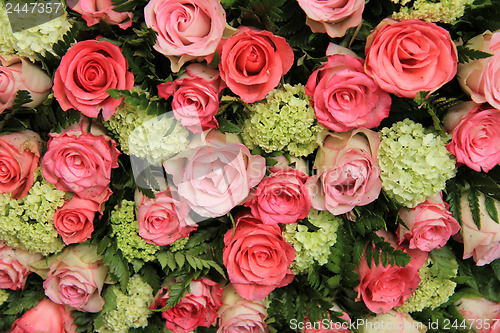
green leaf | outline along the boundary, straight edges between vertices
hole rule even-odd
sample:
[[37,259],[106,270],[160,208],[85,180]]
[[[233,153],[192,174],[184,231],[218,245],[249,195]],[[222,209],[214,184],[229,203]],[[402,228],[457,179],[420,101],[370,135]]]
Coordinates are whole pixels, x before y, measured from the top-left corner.
[[158,260],[163,270],[168,265],[169,257],[167,252],[163,251],[160,251],[156,253],[156,257]]
[[485,203],[486,209],[488,213],[492,220],[493,220],[497,223],[499,223],[498,211],[496,207],[494,199],[488,196],[485,196]]
[[176,252],[174,256],[175,256],[175,260],[180,269],[181,268],[183,267],[185,262],[185,258],[184,254],[180,253],[181,252]]
[[466,63],[472,60],[487,58],[492,56],[492,54],[478,50],[472,49],[467,47],[463,45],[459,45],[461,46],[457,46],[458,55],[458,59],[460,63]]
[[479,230],[480,228],[481,230],[480,210],[479,201],[479,194],[477,190],[473,189],[471,189],[468,195],[469,207],[471,210],[472,215],[474,223],[475,223]]
[[221,117],[217,119],[219,123],[219,131],[223,133],[239,133],[243,131],[239,128],[239,127],[228,120],[224,118]]

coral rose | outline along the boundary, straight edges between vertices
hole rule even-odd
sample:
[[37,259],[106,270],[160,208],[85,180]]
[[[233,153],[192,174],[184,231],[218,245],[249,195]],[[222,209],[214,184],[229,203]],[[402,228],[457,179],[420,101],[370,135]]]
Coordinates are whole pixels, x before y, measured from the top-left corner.
[[64,205],[57,209],[53,217],[54,225],[65,244],[80,243],[90,238],[94,228],[93,222],[96,212],[100,210],[100,205],[96,202],[91,200],[79,198],[78,196],[73,196],[70,201],[65,202]]
[[118,25],[120,28],[125,29],[129,28],[132,24],[133,12],[118,12],[113,10],[114,6],[111,0],[68,0],[67,3],[71,9],[81,14],[83,19],[84,19],[89,27],[99,23],[101,20],[112,25]]
[[307,16],[306,24],[310,27],[313,32],[326,33],[332,38],[345,36],[347,29],[357,26],[362,22],[362,15],[365,5],[365,0],[349,0],[345,1],[333,0],[296,0],[302,9],[303,9]]
[[363,60],[347,55],[337,55],[328,56],[328,61],[311,74],[308,80],[305,90],[307,95],[311,96],[311,103],[314,109],[318,122],[333,131],[342,132],[361,127],[371,128],[379,126],[381,121],[389,115],[391,100],[390,95],[379,88],[372,78],[365,74],[363,66]]
[[24,105],[28,107],[35,107],[39,105],[46,99],[50,92],[52,85],[52,80],[45,72],[26,59],[21,58],[17,56],[0,56],[0,113],[13,106],[16,95],[19,90],[27,90],[30,94],[32,101]]
[[213,54],[222,38],[226,23],[225,11],[218,0],[150,0],[144,9],[144,16],[146,25],[156,31],[157,35],[157,39],[154,49],[168,57],[171,62],[171,67],[173,72],[178,72],[184,63],[191,60]]
[[75,319],[71,316],[71,312],[62,305],[56,304],[44,297],[35,307],[29,310],[20,318],[14,322],[9,333],[76,333],[77,326],[73,323]]
[[259,300],[264,298],[275,289],[289,284],[295,276],[289,267],[295,258],[295,249],[285,241],[278,225],[270,225],[264,224],[247,211],[239,214],[236,219],[235,230],[229,230],[224,237],[223,261],[228,273],[229,280],[236,290],[243,298],[251,300]]
[[493,168],[500,163],[500,110],[486,107],[486,109],[472,102],[464,102],[450,109],[445,120],[445,129],[452,134],[451,142],[446,145],[449,152],[455,155],[458,163],[467,165],[470,168],[478,172],[488,172]]
[[180,121],[183,126],[187,127],[190,131],[195,133],[218,127],[218,123],[215,117],[219,108],[219,96],[224,86],[220,78],[218,70],[199,64],[191,64],[186,67],[186,71],[173,82],[168,82],[158,85],[158,95],[166,99],[172,96],[172,110],[176,119]]
[[185,202],[176,200],[172,195],[173,189],[170,188],[163,192],[155,194],[155,199],[149,198],[145,196],[137,190],[135,199],[138,210],[137,216],[139,235],[148,243],[163,246],[168,245],[183,237],[188,237],[189,233],[196,230],[197,226],[188,214],[190,209]]
[[[215,282],[207,278],[203,277],[197,280],[192,280],[189,285],[189,289],[179,303],[173,307],[162,312],[162,318],[166,320],[166,327],[174,333],[186,333],[192,331],[199,326],[208,327],[217,319],[217,310],[222,304],[222,299],[223,289]],[[164,286],[159,292],[154,302],[149,309],[163,308],[168,300],[170,291],[168,286]]]
[[456,234],[460,229],[460,225],[455,219],[450,212],[448,203],[444,202],[440,193],[432,196],[427,197],[425,201],[410,209],[402,208],[399,212],[399,216],[405,225],[399,224],[397,232],[400,244],[405,240],[409,240],[409,248],[429,252],[429,251],[443,247],[447,242],[451,236]]
[[128,71],[128,62],[119,47],[109,41],[85,40],[74,44],[63,56],[54,76],[54,95],[62,109],[66,111],[72,108],[78,110],[85,116],[96,118],[101,111],[104,120],[108,120],[114,113],[124,98],[116,99],[112,98],[106,91],[110,89],[131,89],[134,84],[134,75]]
[[242,26],[236,34],[225,40],[221,41],[222,46],[221,49],[219,68],[222,80],[226,83],[230,90],[241,98],[244,102],[251,103],[263,99],[272,90],[277,86],[280,81],[282,76],[288,72],[292,66],[294,61],[294,55],[291,48],[284,38],[272,34],[271,32],[254,28]]
[[25,250],[8,246],[2,241],[0,241],[0,289],[9,289],[13,290],[24,289],[27,278],[30,273],[30,264],[31,264],[44,258],[41,254],[33,254]]
[[457,71],[458,56],[456,47],[447,31],[433,23],[412,19],[404,20],[400,22],[385,18],[368,36],[365,48],[366,59],[365,68],[367,74],[373,77],[375,81],[383,90],[401,97],[415,98],[418,92],[423,91],[433,92],[452,79]]
[[412,296],[420,282],[418,271],[425,262],[427,258],[427,253],[419,250],[410,250],[397,246],[396,241],[394,236],[385,231],[381,232],[376,232],[392,244],[393,248],[400,249],[409,254],[411,260],[409,264],[404,267],[393,266],[388,264],[385,268],[380,262],[377,266],[372,258],[371,267],[368,267],[365,256],[363,256],[356,270],[360,277],[360,283],[355,289],[358,293],[357,301],[363,300],[368,309],[375,313],[385,313],[394,307],[402,305],[406,300]]
[[84,120],[57,134],[49,134],[50,138],[47,145],[47,151],[44,156],[41,165],[44,178],[49,182],[55,185],[59,190],[73,192],[83,199],[89,199],[101,203],[107,200],[112,193],[108,186],[111,175],[111,169],[118,167],[117,159],[120,153],[116,148],[116,142],[104,134],[103,128],[94,123],[91,127],[91,132],[88,132],[88,121]]
[[101,297],[101,293],[108,270],[107,266],[103,265],[102,257],[97,255],[97,247],[93,245],[81,244],[80,245],[68,247],[52,261],[49,267],[48,277],[43,284],[46,296],[50,298],[54,303],[68,305],[80,311],[95,313],[101,311],[105,300]]
[[265,224],[294,223],[307,216],[311,207],[311,201],[305,183],[308,177],[307,175],[297,170],[290,168],[278,168],[274,167],[270,169],[271,175],[263,179],[252,196],[250,200],[245,203],[245,206],[250,207],[253,215],[261,220]]
[[0,193],[11,193],[11,198],[18,199],[27,195],[34,182],[35,172],[38,166],[41,152],[41,139],[39,135],[31,130],[26,130],[24,131],[11,133],[0,136]]
[[381,189],[380,170],[377,164],[377,151],[380,141],[376,132],[361,128],[350,132],[336,133],[324,131],[318,135],[318,142],[320,146],[315,159],[314,167],[318,173],[308,179],[306,185],[310,194],[313,208],[320,210],[327,210],[335,215],[346,213],[355,207],[365,205],[377,199]]

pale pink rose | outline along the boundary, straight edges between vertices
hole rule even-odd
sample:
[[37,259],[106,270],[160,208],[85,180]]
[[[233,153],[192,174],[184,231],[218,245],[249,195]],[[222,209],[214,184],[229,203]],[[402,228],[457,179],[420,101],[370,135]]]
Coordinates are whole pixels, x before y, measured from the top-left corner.
[[358,293],[357,301],[362,300],[369,310],[375,313],[385,313],[397,306],[403,305],[406,300],[412,296],[420,282],[418,271],[425,262],[427,258],[427,253],[416,249],[414,250],[405,248],[397,245],[395,237],[387,231],[380,231],[376,233],[385,238],[395,249],[399,249],[407,253],[411,258],[410,263],[404,267],[387,265],[385,268],[380,261],[377,266],[372,258],[371,269],[368,266],[364,255],[355,271],[360,275],[360,283],[355,289]]
[[269,157],[272,159],[277,161],[277,162],[274,166],[274,167],[279,168],[292,168],[301,172],[307,175],[308,173],[308,166],[304,158],[298,158],[294,156],[290,156],[281,155],[274,157]]
[[92,124],[90,133],[88,132],[89,124],[86,119],[68,128],[59,134],[53,133],[49,134],[50,138],[47,145],[47,151],[42,159],[41,168],[45,179],[56,186],[59,190],[73,192],[82,198],[92,200],[101,204],[108,199],[112,192],[108,186],[111,176],[111,169],[118,167],[117,159],[120,153],[116,148],[116,142],[106,135],[101,125]]
[[41,69],[29,61],[18,56],[0,56],[0,113],[13,106],[16,95],[19,90],[26,90],[30,93],[32,101],[24,105],[28,107],[35,107],[41,104],[47,97],[51,91],[52,81],[50,77]]
[[454,304],[459,313],[463,316],[467,323],[472,324],[467,326],[475,330],[476,333],[496,333],[500,332],[500,303],[490,301],[486,299],[482,298],[463,297]]
[[293,64],[294,60],[293,50],[289,45],[284,38],[275,35],[268,31],[242,26],[236,34],[227,39],[221,41],[222,47],[221,46],[219,69],[222,80],[226,83],[230,90],[241,98],[244,102],[251,103],[265,98],[267,94],[279,84],[281,77],[289,71]]
[[358,26],[362,20],[362,15],[365,5],[365,0],[296,0],[307,16],[306,23],[313,32],[326,33],[332,38],[344,36],[346,32],[349,28]]
[[326,52],[326,56],[328,57],[334,55],[347,55],[351,56],[355,58],[359,58],[359,57],[356,53],[351,50],[347,48],[334,43],[330,42],[327,48]]
[[311,101],[318,122],[333,131],[342,132],[361,127],[371,128],[379,126],[381,121],[389,115],[391,103],[391,97],[378,86],[371,77],[365,74],[363,66],[364,60],[347,55],[332,55],[322,66],[312,73],[307,82],[305,89],[306,94],[311,96]]
[[90,238],[94,228],[93,222],[96,212],[100,210],[100,204],[94,201],[80,198],[75,195],[55,212],[53,219],[54,226],[66,245],[82,242]]
[[226,23],[225,11],[218,0],[150,0],[144,9],[144,18],[147,26],[153,29],[157,34],[157,41],[153,48],[164,55],[170,59],[172,71],[177,72],[185,62],[213,54],[222,38]]
[[400,245],[403,241],[408,240],[410,249],[417,249],[428,252],[434,249],[438,249],[444,246],[452,235],[454,235],[461,229],[460,225],[452,215],[449,210],[449,204],[443,201],[441,193],[427,197],[425,201],[410,209],[402,208],[399,212],[399,216],[405,225],[399,224],[397,231]]
[[44,297],[35,307],[29,310],[20,318],[14,322],[9,333],[76,333],[77,326],[74,323],[74,319],[71,314],[71,311],[64,306],[55,303]]
[[38,167],[41,151],[41,144],[42,140],[38,134],[29,130],[0,135],[0,193],[11,193],[11,198],[16,199],[24,197],[31,188],[34,182],[35,171]]
[[265,224],[294,223],[307,216],[311,207],[311,202],[309,194],[305,184],[308,176],[300,171],[290,168],[280,168],[272,167],[270,175],[262,180],[255,191],[244,205],[250,207],[253,215]]
[[166,99],[172,96],[172,108],[175,118],[180,121],[183,126],[187,127],[190,131],[195,133],[218,127],[218,123],[215,117],[219,108],[219,98],[224,85],[220,78],[218,70],[199,64],[191,64],[186,67],[186,71],[173,82],[168,82],[158,85],[158,95]]
[[275,289],[289,284],[294,279],[294,274],[289,267],[295,258],[295,249],[286,242],[278,225],[270,225],[264,224],[247,211],[242,211],[236,218],[235,230],[228,230],[224,237],[223,263],[227,270],[229,279],[239,295],[246,299],[253,300],[259,300],[264,298]]
[[[187,333],[192,331],[198,327],[208,327],[212,325],[217,318],[217,310],[222,304],[222,298],[223,290],[219,284],[207,278],[203,277],[197,280],[192,280],[189,285],[189,290],[176,306],[162,312],[162,318],[166,320],[166,327],[174,333]],[[170,291],[168,285],[159,290],[155,300],[149,309],[156,309],[163,308],[168,300]]]
[[349,329],[351,320],[349,316],[346,312],[342,311],[338,305],[334,304],[334,306],[329,310],[332,311],[340,312],[343,314],[337,318],[329,315],[327,319],[313,323],[310,322],[308,317],[306,315],[304,326],[302,333],[349,333],[352,331]]
[[387,313],[371,316],[365,319],[361,326],[358,326],[358,333],[423,333],[427,332],[427,326],[420,322],[415,321],[408,313],[401,313],[390,309]]
[[450,109],[445,120],[445,129],[452,134],[451,142],[447,144],[447,148],[456,158],[458,163],[467,165],[470,168],[478,172],[488,172],[500,163],[500,110],[491,108],[484,108],[472,102],[464,102]]
[[316,175],[310,177],[306,184],[312,200],[312,207],[318,210],[327,210],[335,215],[346,213],[355,207],[365,205],[377,199],[381,189],[380,170],[377,164],[377,151],[380,141],[377,133],[364,128],[360,128],[350,132],[336,133],[324,131],[318,135],[318,142],[320,146],[316,156],[314,167],[317,171]]
[[219,316],[217,333],[251,332],[252,333],[267,333],[268,329],[265,321],[267,314],[265,300],[257,300],[253,301],[242,298],[237,292],[231,284],[227,284],[224,288],[222,299],[222,305],[217,312]]
[[0,289],[9,289],[13,290],[24,289],[27,278],[27,276],[31,273],[29,265],[44,258],[41,254],[33,254],[21,249],[8,246],[2,241],[0,241]]
[[172,196],[172,192],[176,192],[170,188],[163,192],[155,194],[155,199],[149,198],[145,196],[137,190],[135,198],[136,204],[138,208],[137,218],[138,222],[139,234],[147,243],[163,246],[168,245],[183,237],[188,237],[189,233],[196,230],[197,226],[188,214],[190,209],[185,202],[174,199],[176,195]]
[[[195,139],[191,143],[190,149],[185,150],[169,160],[165,161],[163,165],[167,173],[173,176],[173,182],[177,187],[180,198],[187,201],[190,207],[198,214],[205,217],[218,217],[226,214],[237,205],[242,204],[250,193],[250,189],[258,184],[265,175],[265,159],[261,156],[251,154],[247,147],[240,143],[234,142],[231,135],[224,135],[217,131],[211,131],[207,133],[202,133],[204,140]],[[196,141],[199,146],[194,146]]]
[[365,72],[374,78],[375,82],[384,90],[400,97],[415,98],[418,92],[423,91],[433,92],[451,80],[456,74],[458,61],[457,50],[447,30],[436,25],[436,24],[415,19],[408,19],[400,22],[385,18],[368,36],[365,48],[366,59],[365,64]]
[[101,20],[112,25],[118,25],[120,28],[125,29],[129,28],[132,24],[133,12],[118,12],[113,10],[114,6],[111,0],[69,0],[68,5],[71,9],[81,14],[83,19],[84,19],[89,27],[99,23]]
[[487,102],[496,109],[500,109],[500,31],[493,33],[487,31],[471,39],[467,42],[466,47],[492,54],[490,57],[472,60],[458,65],[458,80],[463,90],[468,93],[473,101],[480,104]]
[[80,311],[95,313],[101,311],[104,304],[104,300],[101,296],[103,285],[108,272],[108,267],[103,264],[103,258],[97,255],[97,246],[86,244],[78,244],[80,245],[66,247],[64,251],[55,258],[54,258],[49,267],[48,277],[43,284],[46,296],[50,298],[54,303],[68,305]]
[[[479,192],[479,206],[480,222],[481,228],[478,228],[473,219],[471,210],[469,206],[468,196],[468,192],[463,194],[461,198],[462,226],[461,232],[453,238],[464,243],[464,251],[463,260],[472,257],[478,266],[482,266],[490,263],[500,257],[500,225],[491,218],[486,209],[485,198],[484,194]],[[496,209],[500,212],[500,202],[493,199]]]
[[105,40],[84,40],[73,45],[63,56],[54,76],[54,96],[63,110],[76,109],[86,116],[96,119],[101,111],[104,120],[108,120],[114,113],[124,98],[116,99],[112,98],[106,91],[110,89],[131,89],[134,84],[134,75],[128,71],[128,62],[117,45]]

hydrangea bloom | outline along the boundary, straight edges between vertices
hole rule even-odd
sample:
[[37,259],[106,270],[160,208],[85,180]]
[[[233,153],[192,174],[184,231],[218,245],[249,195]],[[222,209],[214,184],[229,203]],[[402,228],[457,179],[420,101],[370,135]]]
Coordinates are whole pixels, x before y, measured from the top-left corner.
[[[456,283],[450,279],[437,276],[435,272],[431,268],[433,264],[432,256],[429,256],[425,264],[418,271],[421,281],[413,295],[401,306],[397,308],[398,311],[403,312],[417,312],[421,311],[425,308],[432,310],[444,303],[448,301],[449,297],[454,294]],[[458,270],[458,264],[455,259],[452,264],[456,267],[453,270],[456,277]]]
[[131,328],[147,327],[148,323],[148,318],[152,313],[148,306],[154,301],[153,288],[141,279],[140,275],[135,275],[129,279],[126,293],[123,293],[117,285],[111,286],[111,291],[106,291],[115,293],[116,299],[116,306],[111,310],[102,314],[102,318],[103,325],[95,330],[96,332],[103,333],[121,332],[126,333]]
[[404,206],[412,208],[424,201],[427,196],[440,192],[445,186],[445,182],[456,175],[455,159],[446,149],[446,143],[443,138],[423,128],[421,124],[406,119],[395,124],[390,128],[383,128],[379,133],[381,141],[377,154],[381,173],[382,187],[391,198]]
[[16,200],[10,198],[10,194],[0,194],[0,239],[4,240],[9,246],[22,248],[32,252],[37,252],[45,255],[60,251],[65,246],[53,224],[53,216],[56,210],[64,204],[64,197],[65,193],[56,189],[53,185],[44,180],[41,182],[36,182],[24,198]]
[[250,117],[245,121],[242,136],[245,144],[251,149],[258,146],[268,153],[274,151],[285,150],[298,157],[310,155],[318,146],[316,140],[317,134],[324,128],[316,122],[314,110],[311,105],[309,96],[306,95],[304,86],[299,84],[294,86],[286,84],[281,88],[275,89],[269,93],[263,102],[255,103],[250,106]]
[[464,15],[465,8],[474,2],[474,0],[443,0],[437,1],[421,0],[417,0],[412,3],[412,7],[407,7],[404,5],[408,4],[409,0],[392,0],[392,2],[401,4],[402,6],[399,12],[393,13],[392,18],[400,21],[406,19],[418,19],[430,22],[452,23],[458,18]]
[[7,290],[1,289],[0,290],[0,306],[7,301],[7,300],[9,296],[9,292]]
[[330,248],[335,244],[337,238],[336,233],[338,228],[342,223],[342,219],[326,211],[319,211],[312,208],[307,217],[308,221],[319,229],[313,232],[308,230],[308,227],[297,223],[287,224],[283,233],[284,239],[296,249],[296,256],[291,268],[295,273],[299,273],[307,271],[313,264],[317,263],[322,266],[327,263],[330,252]]
[[113,229],[112,236],[116,237],[118,246],[127,260],[138,259],[146,261],[150,261],[155,259],[155,253],[161,248],[155,245],[146,243],[145,240],[138,235],[138,223],[135,217],[135,201],[122,200],[120,205],[117,205],[111,213],[110,220]]
[[16,54],[22,57],[26,57],[34,61],[37,59],[36,53],[44,55],[48,52],[52,52],[53,45],[63,39],[63,36],[71,29],[72,23],[68,20],[68,16],[66,11],[60,16],[52,20],[34,27],[13,33],[6,10],[4,5],[4,1],[0,1],[0,54],[5,55]]
[[184,150],[189,142],[188,138],[189,134],[188,130],[175,120],[172,114],[164,114],[144,122],[129,134],[129,153],[141,158],[145,159],[150,163],[154,165],[161,165],[163,161]]

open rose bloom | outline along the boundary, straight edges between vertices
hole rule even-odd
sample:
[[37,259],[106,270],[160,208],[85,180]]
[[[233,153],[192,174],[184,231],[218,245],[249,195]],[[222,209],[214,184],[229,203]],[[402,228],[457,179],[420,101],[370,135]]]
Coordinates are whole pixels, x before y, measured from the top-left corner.
[[111,0],[69,0],[68,5],[71,9],[81,14],[83,19],[84,19],[89,27],[100,22],[101,20],[112,25],[118,25],[120,28],[125,29],[129,28],[132,24],[133,12],[117,12],[113,10],[114,7]]
[[30,264],[31,264],[44,258],[41,254],[33,254],[22,249],[10,247],[0,240],[0,289],[9,289],[13,290],[24,289],[28,275],[30,274]]

